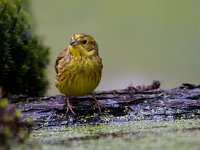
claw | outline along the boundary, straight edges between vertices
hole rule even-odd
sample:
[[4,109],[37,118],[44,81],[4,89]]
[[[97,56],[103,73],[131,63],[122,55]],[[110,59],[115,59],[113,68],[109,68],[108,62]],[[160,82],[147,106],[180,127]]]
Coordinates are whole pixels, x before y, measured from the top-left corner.
[[100,114],[101,112],[101,105],[100,105],[98,100],[96,98],[94,94],[92,94],[92,96],[94,100],[94,106],[99,109]]
[[77,108],[75,107],[74,106],[70,104],[69,99],[69,97],[66,97],[66,105],[67,109],[66,114],[70,111],[73,115],[77,115],[76,114],[73,110],[73,108]]

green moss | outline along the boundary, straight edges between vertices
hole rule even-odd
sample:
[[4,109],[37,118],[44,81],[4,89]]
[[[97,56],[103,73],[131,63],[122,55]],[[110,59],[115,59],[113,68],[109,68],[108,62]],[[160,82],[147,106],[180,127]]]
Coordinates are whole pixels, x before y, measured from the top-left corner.
[[116,150],[133,148],[136,149],[162,149],[179,150],[196,149],[199,147],[200,137],[200,119],[194,120],[179,120],[171,122],[149,122],[145,121],[137,122],[128,122],[120,124],[113,123],[109,125],[104,124],[100,125],[96,125],[74,126],[68,127],[64,126],[58,127],[51,127],[39,129],[34,131],[31,138],[43,144],[43,149],[48,149],[53,147],[57,149],[66,149],[66,147],[69,149],[93,149],[97,150],[106,149]]

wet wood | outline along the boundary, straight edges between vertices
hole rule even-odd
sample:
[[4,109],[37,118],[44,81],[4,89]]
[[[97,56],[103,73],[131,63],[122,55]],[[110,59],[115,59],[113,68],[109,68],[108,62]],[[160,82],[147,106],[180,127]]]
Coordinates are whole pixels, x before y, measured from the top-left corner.
[[72,97],[71,102],[75,108],[76,115],[70,114],[71,113],[66,114],[66,110],[65,105],[64,96],[58,95],[59,96],[41,97],[29,97],[23,96],[15,97],[12,101],[16,106],[19,109],[23,112],[23,120],[29,117],[33,118],[37,127],[42,126],[74,125],[75,124],[96,124],[101,123],[106,121],[107,118],[108,121],[120,121],[124,119],[130,121],[146,120],[157,121],[161,121],[178,119],[182,118],[185,119],[196,118],[200,118],[200,85],[184,84],[179,87],[167,90],[160,89],[160,81],[154,81],[151,85],[147,86],[129,87],[125,89],[96,92],[95,95],[99,102],[101,106],[102,113],[99,113],[98,109],[94,109],[93,104],[93,99],[92,95],[89,95],[81,97]]

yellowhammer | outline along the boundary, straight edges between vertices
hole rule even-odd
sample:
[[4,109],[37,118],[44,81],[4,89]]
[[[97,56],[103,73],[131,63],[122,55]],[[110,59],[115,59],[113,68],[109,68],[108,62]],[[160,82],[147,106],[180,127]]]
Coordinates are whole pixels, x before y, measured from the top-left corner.
[[74,114],[75,114],[73,110],[74,107],[70,104],[69,99],[70,96],[82,96],[87,94],[92,93],[96,107],[98,107],[99,111],[101,111],[99,104],[93,93],[94,90],[98,85],[101,79],[102,70],[103,66],[102,64],[102,60],[99,55],[98,50],[98,45],[97,43],[92,36],[85,34],[79,33],[73,35],[69,44],[67,48],[62,51],[56,60],[55,66],[56,74],[57,72],[56,77],[55,84],[61,93],[66,95],[66,99],[67,113],[69,110]]

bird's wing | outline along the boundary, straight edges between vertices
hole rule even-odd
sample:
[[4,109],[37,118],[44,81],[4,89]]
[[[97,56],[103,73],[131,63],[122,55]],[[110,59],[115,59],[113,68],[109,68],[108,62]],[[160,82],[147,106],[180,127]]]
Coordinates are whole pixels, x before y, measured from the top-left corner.
[[64,62],[65,64],[65,60],[67,57],[67,60],[69,56],[70,58],[69,51],[68,53],[67,49],[66,49],[62,51],[57,58],[55,64],[55,70],[58,75],[58,73],[59,71],[63,65]]

